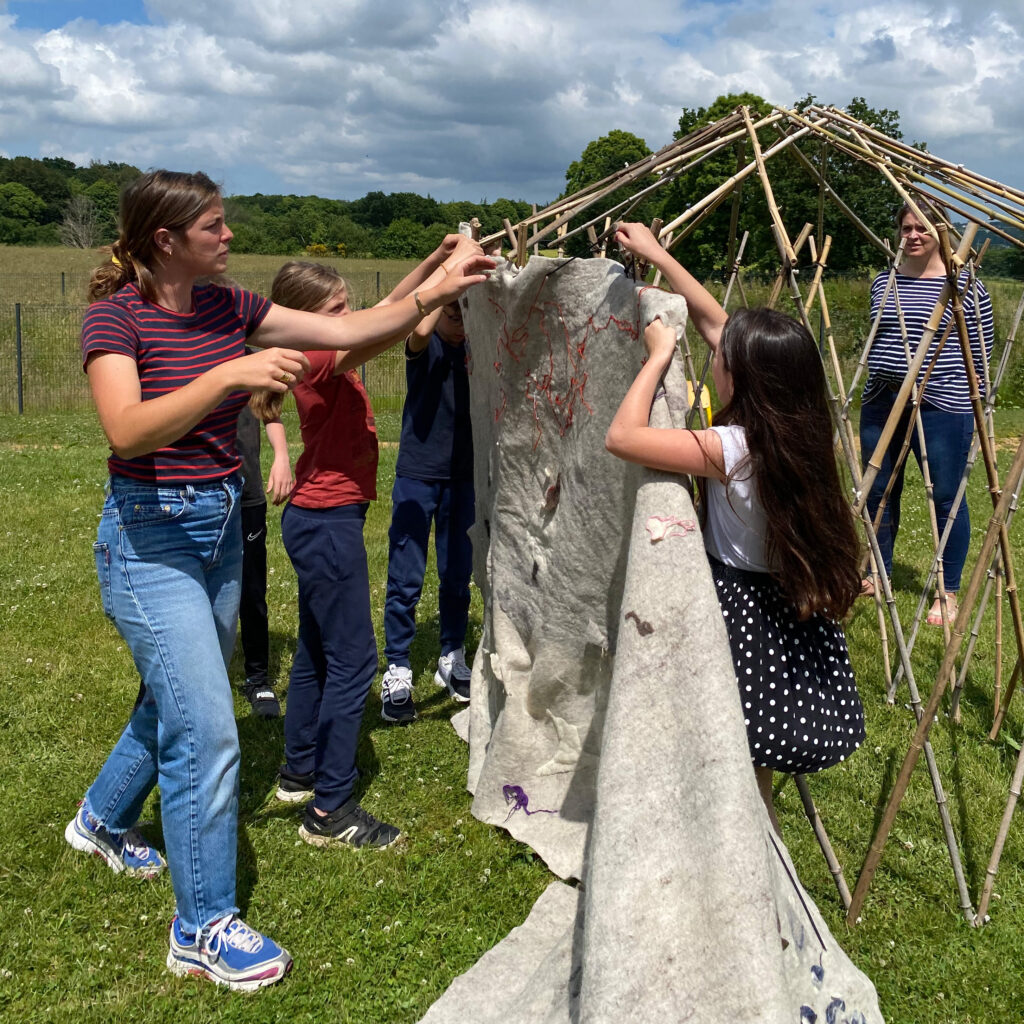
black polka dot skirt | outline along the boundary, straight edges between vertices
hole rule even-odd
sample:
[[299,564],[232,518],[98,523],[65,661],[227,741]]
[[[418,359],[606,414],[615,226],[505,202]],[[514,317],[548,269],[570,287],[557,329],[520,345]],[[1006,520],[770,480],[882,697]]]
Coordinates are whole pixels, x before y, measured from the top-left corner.
[[865,739],[864,717],[842,628],[819,614],[801,622],[776,582],[767,574],[735,569],[710,557],[712,574],[727,630],[740,693],[753,765],[792,774],[809,774],[845,760]]

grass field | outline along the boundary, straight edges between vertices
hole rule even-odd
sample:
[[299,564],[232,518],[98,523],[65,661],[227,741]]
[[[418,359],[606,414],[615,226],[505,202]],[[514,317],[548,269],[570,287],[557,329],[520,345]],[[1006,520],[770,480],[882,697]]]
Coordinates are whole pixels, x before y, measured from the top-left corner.
[[[88,388],[80,371],[79,330],[89,273],[100,257],[97,252],[58,248],[0,246],[0,414],[18,411],[18,374],[15,349],[15,303],[21,305],[23,408],[30,413],[86,410],[89,406]],[[870,279],[825,279],[833,333],[846,381],[850,381],[868,329]],[[370,306],[385,294],[414,266],[412,262],[345,259],[324,259],[347,279],[355,306]],[[402,353],[392,351],[372,362],[366,369],[368,390],[380,410],[400,410],[405,388]],[[228,272],[246,287],[269,295],[271,282],[284,256],[232,255]],[[996,360],[1009,336],[1021,294],[1021,281],[988,280],[996,319]],[[999,397],[1003,406],[1024,406],[1024,361],[1017,352],[1013,353]],[[766,282],[748,281],[745,290],[751,305],[765,302],[770,288]],[[813,329],[819,330],[819,313],[816,306],[809,318]],[[788,312],[793,303],[784,295],[777,307]]]
[[[247,919],[282,942],[297,959],[292,977],[255,997],[230,995],[201,982],[173,979],[163,968],[173,898],[167,877],[148,884],[116,878],[98,861],[72,852],[63,841],[62,830],[124,722],[138,686],[129,655],[100,609],[90,548],[102,499],[105,444],[91,414],[0,418],[0,467],[5,528],[0,532],[0,666],[5,692],[0,713],[0,989],[0,1019],[12,1021],[250,1021],[415,1022],[454,978],[523,919],[551,876],[527,848],[472,818],[464,788],[467,752],[447,723],[453,708],[429,678],[437,647],[436,586],[428,580],[413,658],[422,717],[407,730],[382,725],[377,695],[370,697],[359,754],[362,799],[370,810],[408,832],[402,851],[374,854],[316,850],[298,841],[296,810],[271,799],[283,747],[281,723],[252,720],[242,699],[236,702],[243,756],[239,858],[239,897]],[[1024,844],[1019,823],[1012,830],[999,873],[990,926],[974,931],[961,920],[928,776],[919,765],[858,927],[846,928],[831,880],[791,786],[778,794],[783,831],[803,881],[848,952],[876,983],[887,1020],[904,1024],[991,1024],[1022,1019]],[[810,780],[813,791],[851,885],[914,727],[904,691],[894,708],[886,705],[873,607],[861,601],[847,629],[868,721],[868,742],[849,762]],[[943,718],[932,734],[972,892],[978,893],[1013,769],[1023,718],[1018,704],[999,743],[987,742],[993,670],[992,628],[987,625],[967,682],[960,727]],[[269,588],[274,674],[284,683],[294,646],[297,592],[272,511]],[[920,482],[911,469],[894,576],[901,612],[909,617],[927,560]],[[375,620],[380,628],[394,448],[384,447],[379,491],[367,528]],[[924,634],[913,657],[920,686],[927,694],[942,651],[937,630]],[[977,472],[970,495],[976,546],[986,521],[984,488]],[[1012,439],[1024,428],[1024,416],[1011,412],[1000,417],[1000,433]],[[159,839],[159,803],[154,798],[144,813],[151,838]],[[479,640],[480,606],[475,595],[470,646]],[[382,414],[381,436],[394,437],[397,420]]]

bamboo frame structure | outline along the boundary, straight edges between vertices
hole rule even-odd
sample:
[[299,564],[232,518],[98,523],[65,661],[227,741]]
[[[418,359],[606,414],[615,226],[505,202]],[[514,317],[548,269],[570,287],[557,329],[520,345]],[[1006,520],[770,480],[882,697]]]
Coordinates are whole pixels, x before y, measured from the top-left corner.
[[[561,248],[580,234],[593,254],[611,252],[616,223],[661,189],[714,158],[728,157],[729,174],[683,210],[663,209],[664,224],[652,226],[666,249],[677,247],[726,202],[730,203],[728,238],[721,241],[726,270],[725,308],[737,291],[742,305],[749,305],[741,267],[752,262],[741,214],[749,191],[759,187],[764,197],[777,253],[770,304],[784,306],[810,330],[810,318],[817,305],[819,335],[836,432],[852,485],[852,512],[862,526],[875,586],[875,599],[889,699],[905,679],[917,727],[869,848],[852,894],[843,891],[804,780],[797,779],[798,790],[852,922],[859,917],[911,774],[924,753],[963,915],[972,923],[984,921],[997,866],[1024,780],[1024,756],[1018,760],[975,915],[960,861],[959,843],[949,813],[940,772],[928,736],[947,688],[953,716],[986,614],[995,618],[996,650],[993,737],[1003,725],[1024,664],[1024,629],[1009,537],[1024,474],[1024,439],[1001,482],[996,465],[992,413],[1024,311],[1023,293],[998,362],[975,375],[963,305],[978,301],[976,269],[985,247],[973,247],[980,226],[990,235],[1024,249],[1024,190],[1007,186],[895,139],[838,109],[811,103],[802,111],[778,106],[762,117],[743,107],[576,192],[563,197],[481,242],[500,238],[510,242],[521,266],[545,239]],[[922,218],[941,243],[947,278],[924,335],[911,339],[902,325],[908,368],[877,447],[861,465],[851,418],[885,306],[896,292],[896,278],[903,251],[866,222],[828,173],[829,153],[866,167],[885,181],[896,199],[919,213],[936,207],[967,222],[952,251],[953,224]],[[940,557],[952,524],[940,533],[923,434],[916,412],[937,349],[955,336],[939,327],[949,306],[968,379],[976,435],[955,503],[966,499],[967,478],[980,455],[993,508],[981,550],[952,622],[946,607]],[[918,432],[934,555],[909,632],[904,631],[890,579],[886,577],[867,498],[901,418],[908,408],[911,413],[900,459],[906,458],[913,430]],[[845,382],[827,297],[828,259],[834,241],[824,230],[826,205],[835,208],[889,268],[878,314],[871,324],[852,374]],[[808,223],[792,236],[774,194],[770,170],[776,159],[796,165],[817,194],[817,229]],[[935,680],[924,702],[917,686],[912,653],[936,578],[943,616],[944,653]],[[710,362],[697,360],[684,337],[682,351],[686,372],[699,396]],[[1017,658],[1005,686],[1002,671],[1004,618],[1012,626]],[[798,255],[807,247],[811,277],[799,279]],[[965,266],[969,283],[960,287]],[[763,267],[765,253],[753,255]]]

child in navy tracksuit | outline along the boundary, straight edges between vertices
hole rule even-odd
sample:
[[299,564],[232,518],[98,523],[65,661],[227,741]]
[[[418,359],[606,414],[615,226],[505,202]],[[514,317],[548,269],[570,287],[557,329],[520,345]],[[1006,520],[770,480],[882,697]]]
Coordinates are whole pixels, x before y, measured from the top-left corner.
[[435,547],[439,584],[440,654],[435,679],[456,701],[469,702],[470,671],[465,662],[464,642],[468,621],[472,549],[467,532],[474,522],[473,457],[466,340],[458,302],[446,305],[423,319],[406,341],[407,391],[392,500],[392,519],[389,535],[389,562],[384,621],[386,670],[382,679],[382,717],[387,721],[405,723],[417,717],[412,695],[410,648],[415,632],[415,611],[423,587],[431,522],[435,524]]

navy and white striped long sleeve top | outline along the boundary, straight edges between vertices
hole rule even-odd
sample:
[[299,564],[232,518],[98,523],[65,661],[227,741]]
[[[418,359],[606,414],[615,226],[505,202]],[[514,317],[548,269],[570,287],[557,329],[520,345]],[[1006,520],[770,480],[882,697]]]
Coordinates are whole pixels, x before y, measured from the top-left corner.
[[[209,285],[193,289],[193,310],[189,313],[176,313],[144,300],[133,282],[107,298],[93,303],[85,314],[82,337],[83,365],[96,353],[115,353],[130,356],[137,364],[143,402],[178,389],[219,364],[245,355],[245,340],[257,329],[271,307],[270,301],[250,292]],[[123,459],[112,453],[108,461],[109,472],[154,484],[197,484],[222,479],[237,470],[241,463],[235,444],[238,414],[249,398],[246,391],[234,392],[179,439],[158,450],[132,459]]]
[[[894,287],[890,290],[868,358],[870,374],[861,400],[867,402],[892,385],[899,386],[905,378],[908,367],[894,292],[898,291],[899,305],[907,331],[907,339],[912,357],[945,283],[945,277],[917,278],[896,274]],[[923,397],[931,404],[947,412],[971,413],[969,385],[961,351],[958,332],[954,325],[926,385]],[[975,286],[968,286],[962,301],[980,393],[985,396],[985,378],[982,357],[982,338],[986,360],[991,356],[994,333],[992,306],[988,292],[979,279]],[[943,334],[952,319],[952,303],[947,303],[939,327],[934,336],[918,377],[920,383]],[[871,288],[871,314],[873,322],[879,310],[889,273],[884,271],[876,277]],[[968,283],[966,269],[958,279],[961,289]]]

